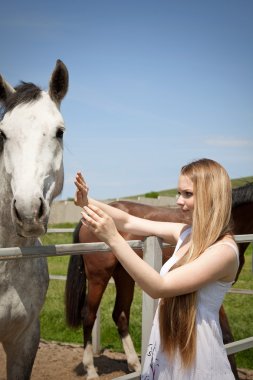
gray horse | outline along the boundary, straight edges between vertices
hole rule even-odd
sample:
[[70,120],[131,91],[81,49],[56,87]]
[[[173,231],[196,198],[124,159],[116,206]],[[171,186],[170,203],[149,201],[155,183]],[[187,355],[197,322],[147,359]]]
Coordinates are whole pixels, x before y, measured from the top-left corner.
[[[46,232],[51,202],[61,192],[63,184],[63,144],[64,122],[59,110],[60,104],[68,89],[68,71],[62,61],[58,60],[50,80],[48,92],[43,91],[32,83],[22,83],[14,89],[0,75],[0,101],[2,105],[2,115],[0,123],[0,247],[29,246],[39,244],[37,238]],[[31,259],[28,258],[4,261],[0,261],[0,340],[6,353],[7,375],[7,380],[26,380],[30,378],[40,338],[39,314],[43,306],[48,286],[48,269],[46,259],[42,258]]]

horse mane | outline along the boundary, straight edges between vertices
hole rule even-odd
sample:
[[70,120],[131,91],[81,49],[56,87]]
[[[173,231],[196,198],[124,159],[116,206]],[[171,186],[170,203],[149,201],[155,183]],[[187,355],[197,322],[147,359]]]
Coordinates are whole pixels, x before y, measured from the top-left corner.
[[10,111],[14,109],[17,106],[21,104],[33,102],[39,99],[41,95],[42,90],[36,85],[32,83],[22,82],[21,81],[19,85],[15,87],[15,92],[9,96],[4,107],[4,109],[5,113]]
[[253,181],[242,186],[237,188],[233,188],[232,193],[232,206],[235,207],[245,203],[253,202]]

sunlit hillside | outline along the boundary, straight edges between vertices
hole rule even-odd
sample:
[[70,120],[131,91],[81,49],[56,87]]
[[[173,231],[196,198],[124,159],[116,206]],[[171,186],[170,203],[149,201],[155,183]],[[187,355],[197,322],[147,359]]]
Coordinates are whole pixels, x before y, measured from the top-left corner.
[[[156,190],[152,189],[149,193],[144,194],[140,194],[132,196],[127,196],[126,198],[130,199],[134,199],[138,197],[148,196],[152,197],[163,196],[174,196],[177,194],[177,190],[175,187],[174,189],[160,190]],[[253,176],[248,176],[250,177],[243,177],[231,180],[233,188],[237,187],[242,186],[247,183],[252,182],[253,182]]]

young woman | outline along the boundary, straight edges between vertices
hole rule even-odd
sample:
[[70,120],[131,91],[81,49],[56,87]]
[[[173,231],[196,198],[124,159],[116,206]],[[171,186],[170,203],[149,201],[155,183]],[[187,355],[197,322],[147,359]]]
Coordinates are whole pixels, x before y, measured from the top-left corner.
[[[181,170],[178,183],[178,196],[177,205],[192,218],[191,225],[176,223],[151,221],[135,217],[96,200],[88,198],[88,188],[81,174],[77,173],[75,183],[77,188],[76,197],[76,204],[84,208],[82,221],[98,238],[110,246],[112,251],[124,267],[144,291],[154,298],[159,298],[159,305],[155,316],[142,374],[142,380],[187,380],[201,380],[205,379],[220,380],[234,379],[223,343],[219,322],[219,310],[225,295],[233,283],[239,264],[239,258],[237,246],[233,238],[231,227],[231,210],[232,196],[230,180],[226,171],[221,165],[211,159],[201,159],[184,166]],[[164,265],[159,273],[138,257],[117,230],[134,233],[143,236],[155,235],[170,243],[176,243],[175,253]]]

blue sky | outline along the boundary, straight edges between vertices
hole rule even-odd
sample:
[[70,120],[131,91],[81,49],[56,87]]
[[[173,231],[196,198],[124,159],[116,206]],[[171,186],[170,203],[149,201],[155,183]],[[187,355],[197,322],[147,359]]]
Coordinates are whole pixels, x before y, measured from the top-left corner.
[[218,161],[227,169],[231,178],[253,175],[253,0],[75,0],[70,2],[58,1],[20,1],[14,0],[1,5],[0,39],[1,43],[1,59],[0,72],[11,85],[17,85],[20,80],[34,82],[47,90],[48,81],[57,59],[63,60],[69,70],[70,88],[61,108],[67,127],[64,150],[65,182],[61,200],[74,195],[73,179],[77,170],[83,171],[89,184],[91,196],[101,199],[115,198],[176,187],[180,167],[193,159],[208,157]]

